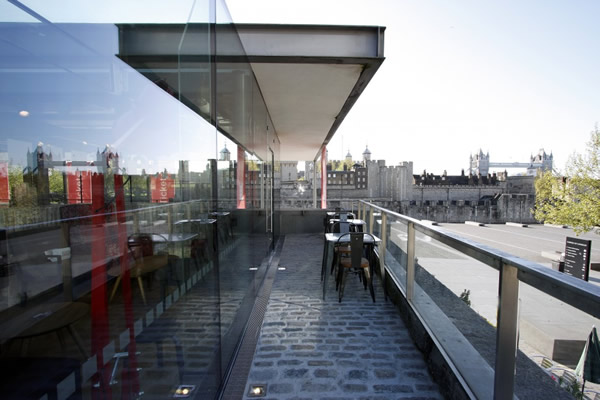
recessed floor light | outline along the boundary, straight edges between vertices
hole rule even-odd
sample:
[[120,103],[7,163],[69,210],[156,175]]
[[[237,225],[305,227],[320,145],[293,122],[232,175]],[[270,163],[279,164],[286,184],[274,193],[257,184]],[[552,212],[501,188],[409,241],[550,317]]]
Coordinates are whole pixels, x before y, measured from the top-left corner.
[[175,391],[173,398],[186,398],[190,397],[195,389],[196,385],[179,385]]
[[254,384],[250,386],[248,394],[248,397],[263,397],[266,395],[266,391],[267,385],[265,384]]
[[252,271],[257,271],[258,269],[258,267],[249,267],[249,270]]
[[278,270],[282,271],[286,270],[286,267],[284,267],[280,266],[279,268],[278,266]]

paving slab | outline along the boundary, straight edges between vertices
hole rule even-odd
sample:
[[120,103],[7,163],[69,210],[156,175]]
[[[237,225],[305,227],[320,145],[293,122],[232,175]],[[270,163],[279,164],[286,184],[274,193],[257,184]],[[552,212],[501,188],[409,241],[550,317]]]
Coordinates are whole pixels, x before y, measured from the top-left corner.
[[334,279],[329,279],[326,300],[322,299],[322,285],[320,277],[323,243],[323,235],[300,234],[286,236],[279,264],[286,270],[277,271],[246,386],[244,399],[256,398],[248,395],[250,387],[257,384],[266,385],[265,399],[338,399],[442,399],[439,389],[430,376],[423,357],[414,344],[395,306],[385,301],[378,282],[376,282],[376,303],[372,302],[369,292],[364,290],[357,276],[349,275],[342,303],[338,302]]

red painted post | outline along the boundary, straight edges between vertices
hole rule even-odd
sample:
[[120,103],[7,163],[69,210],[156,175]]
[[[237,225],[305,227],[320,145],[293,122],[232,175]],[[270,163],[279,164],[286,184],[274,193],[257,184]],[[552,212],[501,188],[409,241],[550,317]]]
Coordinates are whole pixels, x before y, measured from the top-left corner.
[[327,152],[326,147],[323,146],[321,156],[321,208],[326,210],[327,206]]
[[108,344],[109,334],[109,320],[107,298],[106,273],[106,234],[105,229],[106,215],[104,195],[104,174],[95,172],[92,176],[92,258],[91,283],[91,338],[92,354],[96,356],[99,373],[94,380],[96,382],[100,381],[100,388],[92,387],[92,399],[111,399],[111,392],[109,387],[110,367],[107,363],[111,360],[103,360],[103,349]]
[[139,375],[137,369],[136,347],[135,338],[133,309],[132,308],[132,295],[130,275],[127,228],[125,224],[126,220],[125,200],[123,182],[123,176],[115,174],[114,178],[116,214],[118,225],[118,244],[120,257],[121,283],[126,328],[129,329],[129,343],[127,348],[128,354],[128,368],[123,368],[121,377],[122,399],[136,399],[140,390]]

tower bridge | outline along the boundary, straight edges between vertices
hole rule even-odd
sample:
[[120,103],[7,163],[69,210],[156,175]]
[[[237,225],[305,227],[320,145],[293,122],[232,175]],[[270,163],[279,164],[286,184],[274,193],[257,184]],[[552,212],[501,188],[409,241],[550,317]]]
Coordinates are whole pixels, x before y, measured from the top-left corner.
[[487,175],[490,168],[527,168],[527,175],[535,175],[538,169],[545,171],[552,170],[553,164],[553,153],[547,154],[542,147],[536,155],[531,155],[529,163],[517,162],[490,162],[490,156],[488,151],[485,155],[481,149],[478,153],[470,155],[469,168],[469,173],[476,175],[476,174]]

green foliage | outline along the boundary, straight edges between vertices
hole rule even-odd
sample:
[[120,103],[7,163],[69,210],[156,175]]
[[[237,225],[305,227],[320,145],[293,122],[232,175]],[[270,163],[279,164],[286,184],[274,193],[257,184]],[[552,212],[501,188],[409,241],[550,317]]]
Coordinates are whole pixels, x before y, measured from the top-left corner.
[[460,294],[459,298],[469,306],[471,305],[470,296],[470,290],[464,289],[462,293]]
[[50,193],[57,194],[64,194],[64,175],[61,171],[50,169],[48,178],[49,184],[49,189]]
[[24,182],[24,176],[21,168],[17,166],[10,166],[8,171],[9,177],[10,203],[12,207],[24,207],[29,208],[37,206],[37,192],[32,185]]
[[537,220],[555,224],[571,226],[577,234],[590,231],[600,225],[600,130],[596,126],[587,145],[586,154],[573,154],[568,160],[565,177],[559,177],[548,171],[538,175],[535,182],[536,198],[536,205],[534,211],[534,215]]
[[582,391],[582,387],[577,380],[569,381],[571,380],[566,379],[561,375],[558,379],[558,385],[562,387],[573,396],[576,400],[584,400],[584,395]]

